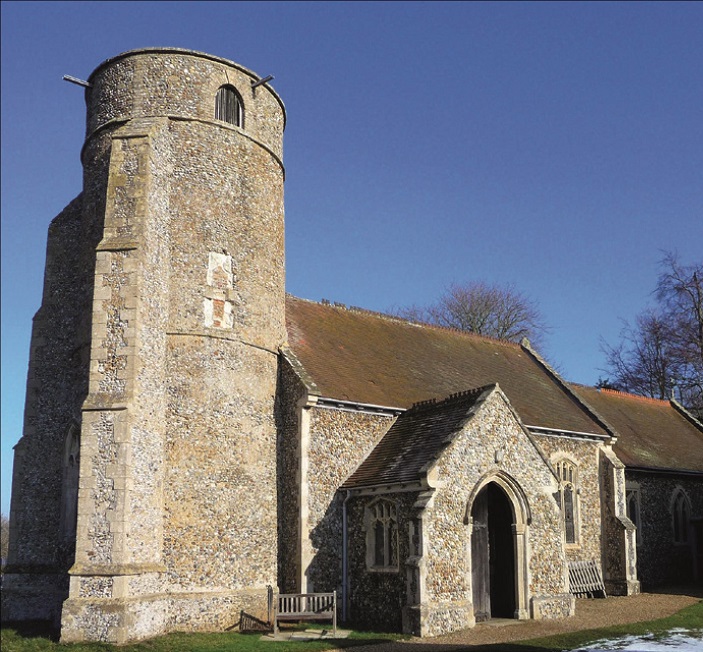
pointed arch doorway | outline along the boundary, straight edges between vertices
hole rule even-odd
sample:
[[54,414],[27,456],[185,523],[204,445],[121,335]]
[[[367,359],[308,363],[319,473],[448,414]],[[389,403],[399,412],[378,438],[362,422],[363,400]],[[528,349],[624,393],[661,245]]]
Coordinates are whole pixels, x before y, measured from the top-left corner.
[[495,618],[526,618],[526,588],[524,579],[525,559],[526,524],[529,520],[528,510],[524,495],[514,481],[506,482],[499,477],[480,485],[474,491],[474,499],[469,501],[470,510],[471,538],[472,595],[475,620],[480,622]]

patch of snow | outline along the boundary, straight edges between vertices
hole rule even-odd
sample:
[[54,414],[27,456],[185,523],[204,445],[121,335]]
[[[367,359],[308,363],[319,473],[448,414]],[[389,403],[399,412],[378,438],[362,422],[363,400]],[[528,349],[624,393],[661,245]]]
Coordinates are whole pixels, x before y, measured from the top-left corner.
[[703,631],[691,631],[679,629],[672,630],[664,637],[651,635],[639,636],[629,636],[621,639],[603,640],[595,642],[591,646],[575,650],[571,652],[611,652],[615,651],[634,652],[703,652]]

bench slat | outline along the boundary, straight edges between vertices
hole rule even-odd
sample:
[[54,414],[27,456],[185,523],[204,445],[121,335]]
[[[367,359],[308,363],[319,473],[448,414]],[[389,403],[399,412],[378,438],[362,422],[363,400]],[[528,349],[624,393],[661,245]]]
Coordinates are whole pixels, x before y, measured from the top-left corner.
[[581,595],[601,593],[603,597],[606,597],[605,589],[598,565],[595,560],[584,560],[580,561],[570,561],[568,564],[570,593],[577,595]]
[[278,622],[284,620],[331,620],[333,624],[333,635],[336,639],[336,591],[332,593],[290,594],[279,594],[276,604],[274,620],[274,632],[278,633]]

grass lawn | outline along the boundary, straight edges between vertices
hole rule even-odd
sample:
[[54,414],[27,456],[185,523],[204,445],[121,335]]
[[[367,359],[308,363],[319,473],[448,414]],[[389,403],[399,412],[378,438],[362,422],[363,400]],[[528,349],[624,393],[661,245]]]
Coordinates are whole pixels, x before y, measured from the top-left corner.
[[[209,634],[172,634],[136,644],[120,647],[98,643],[62,645],[52,640],[46,632],[25,630],[21,631],[5,626],[0,633],[0,646],[3,652],[215,652],[311,652],[340,648],[344,649],[401,639],[401,635],[358,632],[352,632],[349,638],[330,643],[326,641],[306,642],[273,642],[260,640],[260,634],[221,633]],[[465,646],[465,650],[473,652],[560,652],[584,646],[597,640],[607,638],[614,639],[630,635],[641,635],[649,633],[664,635],[671,629],[680,628],[695,632],[703,638],[703,602],[699,602],[669,617],[659,620],[563,634],[546,638],[517,642],[478,646]],[[412,652],[412,647],[403,647],[403,652]],[[461,648],[457,646],[451,646],[458,652]]]
[[560,652],[564,650],[570,650],[581,647],[602,639],[616,639],[625,637],[652,634],[663,638],[671,629],[681,629],[689,631],[695,636],[700,636],[703,642],[703,600],[684,609],[669,617],[657,620],[574,632],[512,644],[487,646],[472,648],[472,652],[482,650],[513,652]]
[[[40,626],[29,624],[24,631],[19,631],[15,628],[3,626],[0,632],[0,652],[250,652],[312,652],[380,643],[396,640],[403,638],[401,634],[352,632],[348,639],[341,639],[333,642],[329,641],[297,642],[285,641],[278,642],[261,640],[262,632],[242,634],[237,632],[225,633],[176,633],[125,646],[116,646],[100,643],[67,644],[63,645],[52,639],[50,633]],[[307,623],[304,628],[317,628],[314,624]]]

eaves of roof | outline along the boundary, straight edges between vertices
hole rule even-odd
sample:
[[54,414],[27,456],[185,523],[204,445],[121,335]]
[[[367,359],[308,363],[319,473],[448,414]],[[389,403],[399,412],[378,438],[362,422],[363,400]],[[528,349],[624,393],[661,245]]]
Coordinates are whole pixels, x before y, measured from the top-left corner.
[[540,362],[533,353],[517,344],[493,339],[455,330],[415,323],[359,309],[308,301],[288,296],[286,307],[288,346],[320,396],[332,399],[406,409],[417,402],[498,383],[525,424],[554,431],[608,435],[608,429],[594,417],[553,371]]

